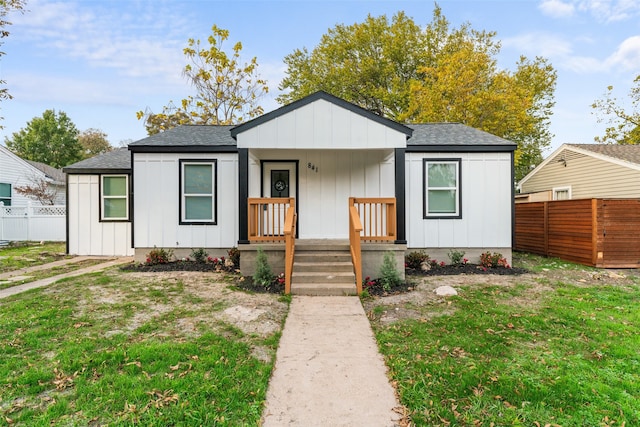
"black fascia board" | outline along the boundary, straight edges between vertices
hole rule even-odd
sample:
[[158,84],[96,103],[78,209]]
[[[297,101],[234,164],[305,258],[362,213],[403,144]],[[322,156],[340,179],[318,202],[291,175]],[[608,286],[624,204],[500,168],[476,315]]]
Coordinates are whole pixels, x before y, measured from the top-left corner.
[[69,175],[94,175],[117,174],[124,174],[131,175],[133,170],[129,169],[119,169],[97,168],[92,169],[88,168],[84,168],[80,169],[68,169],[64,172]]
[[141,146],[131,146],[130,144],[129,149],[131,152],[142,153],[238,153],[238,148],[234,145],[214,145],[210,146],[198,145],[183,145],[161,146]]
[[235,139],[238,134],[274,119],[317,100],[322,99],[376,122],[405,134],[409,139],[412,135],[414,130],[409,127],[387,118],[378,115],[368,110],[323,91],[319,91],[312,94],[244,123],[237,126],[231,129],[231,137]]
[[489,152],[512,152],[516,150],[517,146],[515,144],[511,145],[407,145],[406,152],[445,152],[450,153]]

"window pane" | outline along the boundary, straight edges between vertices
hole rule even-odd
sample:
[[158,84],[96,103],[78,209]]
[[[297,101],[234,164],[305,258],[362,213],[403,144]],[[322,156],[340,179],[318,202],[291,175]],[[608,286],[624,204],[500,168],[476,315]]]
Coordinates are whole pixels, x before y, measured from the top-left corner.
[[430,188],[437,187],[456,187],[456,164],[439,163],[441,164],[428,164],[428,185]]
[[126,177],[122,176],[123,177],[103,177],[103,194],[106,196],[126,196],[127,189],[126,186]]
[[11,184],[1,183],[0,184],[0,198],[10,198],[11,196]]
[[193,197],[185,196],[185,220],[213,220],[212,203],[212,197]]
[[428,213],[447,213],[456,214],[456,190],[428,190]]
[[213,183],[212,176],[212,165],[208,164],[199,165],[192,164],[184,166],[184,194],[212,194]]
[[126,199],[124,198],[113,198],[111,199],[104,199],[104,218],[126,218],[127,214]]

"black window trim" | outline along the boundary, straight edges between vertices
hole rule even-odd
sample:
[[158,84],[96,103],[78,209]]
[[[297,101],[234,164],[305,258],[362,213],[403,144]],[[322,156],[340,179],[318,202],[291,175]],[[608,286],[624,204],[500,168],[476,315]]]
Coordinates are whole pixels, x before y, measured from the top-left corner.
[[[99,174],[99,222],[109,222],[113,223],[120,222],[131,222],[130,206],[131,200],[130,179],[128,174]],[[103,209],[104,205],[103,192],[103,177],[125,177],[126,183],[126,219],[122,218],[115,218],[113,219],[104,217]]]
[[12,205],[13,191],[13,186],[11,183],[1,182],[0,184],[4,184],[9,186],[9,197],[0,197],[1,201],[8,199],[9,204],[4,203],[4,207],[9,207]]
[[[179,159],[179,168],[178,172],[179,178],[179,197],[178,201],[179,213],[179,225],[217,225],[218,213],[218,192],[217,188],[218,184],[218,178],[217,180],[218,170],[217,159],[206,159],[200,158],[198,159]],[[212,194],[213,202],[213,216],[212,221],[203,221],[185,220],[183,217],[183,166],[186,164],[195,164],[197,163],[204,163],[213,165],[213,196]]]
[[[462,169],[462,158],[423,158],[423,174],[422,178],[423,196],[423,219],[462,219]],[[457,183],[458,195],[457,193],[458,201],[458,210],[457,214],[450,215],[434,214],[429,214],[427,206],[427,194],[428,190],[427,185],[427,165],[430,163],[453,163],[453,162],[457,163]]]

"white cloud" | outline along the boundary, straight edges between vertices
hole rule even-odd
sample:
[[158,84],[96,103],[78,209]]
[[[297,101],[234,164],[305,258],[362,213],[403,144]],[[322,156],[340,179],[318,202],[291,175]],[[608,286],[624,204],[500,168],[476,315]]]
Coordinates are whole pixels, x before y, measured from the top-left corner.
[[546,15],[556,18],[561,18],[573,16],[578,12],[585,13],[591,15],[599,21],[611,23],[632,19],[640,15],[640,3],[636,0],[542,0],[539,6],[540,10]]
[[523,34],[517,36],[503,39],[502,47],[512,48],[528,56],[541,56],[549,58],[565,57],[572,53],[572,44],[563,37],[552,34],[539,32]]
[[635,71],[640,69],[640,36],[634,36],[628,38],[621,43],[618,48],[605,62],[609,68],[621,68],[626,71]]
[[54,49],[60,57],[83,61],[91,67],[116,69],[119,75],[129,77],[152,76],[163,76],[169,81],[181,78],[181,69],[184,63],[182,48],[186,42],[188,27],[186,20],[164,9],[161,3],[156,3],[156,9],[146,9],[143,14],[139,9],[145,6],[144,2],[121,3],[131,10],[114,12],[114,8],[101,8],[92,3],[93,10],[88,10],[82,2],[53,2],[34,0],[28,3],[28,12],[23,15],[16,15],[12,31],[21,33],[21,39],[30,40],[32,45],[40,49]]
[[570,2],[564,2],[561,0],[543,0],[539,6],[543,13],[550,16],[558,18],[570,16],[574,14],[575,9],[574,5]]

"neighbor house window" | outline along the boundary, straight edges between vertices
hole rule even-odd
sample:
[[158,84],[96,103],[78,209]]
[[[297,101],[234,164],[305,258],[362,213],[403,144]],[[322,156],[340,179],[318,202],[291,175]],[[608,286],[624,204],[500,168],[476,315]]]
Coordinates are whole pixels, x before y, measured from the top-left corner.
[[102,175],[101,180],[101,220],[106,221],[127,221],[129,218],[128,180],[128,175]]
[[202,161],[200,160],[180,160],[180,222],[186,224],[215,224],[217,211],[216,200],[216,160],[210,160]]
[[572,187],[569,186],[565,187],[559,187],[553,188],[553,200],[567,200],[571,199],[571,188]]
[[11,184],[4,183],[0,183],[0,200],[4,205],[5,206],[11,206]]
[[423,167],[424,183],[424,218],[461,218],[460,187],[460,159],[424,159]]

